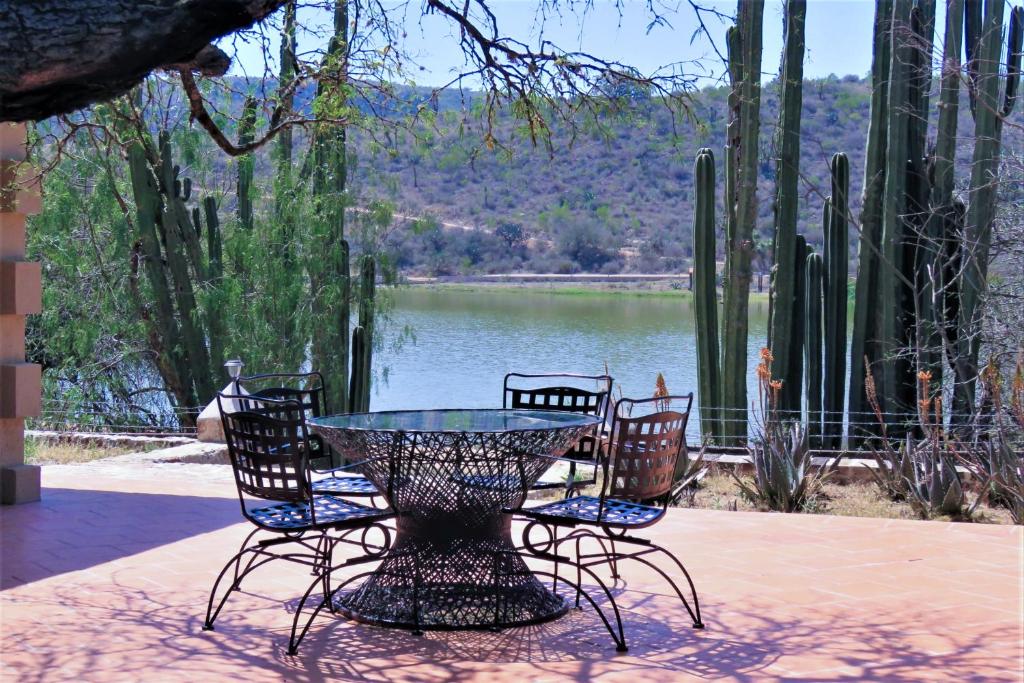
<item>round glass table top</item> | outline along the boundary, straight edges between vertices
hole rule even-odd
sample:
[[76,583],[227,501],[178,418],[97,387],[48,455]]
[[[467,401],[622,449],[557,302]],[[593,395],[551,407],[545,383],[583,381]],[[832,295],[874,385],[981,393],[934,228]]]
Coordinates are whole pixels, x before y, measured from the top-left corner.
[[596,425],[601,421],[601,417],[577,413],[539,410],[481,409],[442,409],[438,410],[419,410],[393,411],[347,414],[314,418],[309,419],[310,426],[343,430],[385,432],[453,432],[494,433],[558,429]]

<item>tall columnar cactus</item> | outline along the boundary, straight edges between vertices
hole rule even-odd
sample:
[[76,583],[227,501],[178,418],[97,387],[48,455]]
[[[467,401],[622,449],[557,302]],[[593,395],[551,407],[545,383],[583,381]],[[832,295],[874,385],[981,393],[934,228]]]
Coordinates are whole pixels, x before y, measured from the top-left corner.
[[702,434],[705,440],[717,441],[722,435],[722,426],[720,417],[721,399],[721,376],[719,360],[718,313],[716,282],[715,167],[714,157],[711,149],[703,148],[697,154],[694,171],[695,185],[695,201],[693,231],[694,244],[693,251],[693,296],[697,347],[699,402]]
[[805,278],[805,306],[803,311],[805,340],[804,346],[805,380],[805,391],[807,399],[808,433],[812,448],[820,448],[822,431],[822,413],[823,379],[822,364],[823,348],[822,344],[823,334],[823,260],[820,254],[811,251],[806,257]]
[[[240,228],[251,233],[254,227],[253,208],[253,189],[252,185],[254,173],[254,157],[251,153],[239,157],[237,163],[237,183],[236,187],[237,201],[237,215]],[[253,143],[255,128],[256,100],[250,96],[245,99],[242,115],[239,122],[239,146]]]
[[352,332],[351,359],[351,371],[348,412],[368,412],[370,408],[370,401],[372,378],[372,357],[375,298],[375,282],[376,276],[375,259],[370,255],[364,255],[361,261],[359,295],[359,307],[358,324]]
[[784,395],[793,407],[791,414],[794,419],[800,418],[802,412],[803,364],[803,350],[805,330],[805,320],[801,314],[805,307],[806,291],[806,256],[808,245],[804,236],[798,234],[795,238],[795,253],[801,255],[793,264],[794,291],[791,307],[795,313],[793,321],[791,336],[792,340],[788,349],[780,349],[780,352],[789,353],[788,373],[785,378],[780,396]]
[[763,0],[738,0],[736,25],[727,32],[731,89],[729,97],[730,119],[727,130],[727,177],[730,192],[726,195],[727,212],[726,279],[724,288],[722,372],[726,433],[735,443],[747,438],[747,401],[746,382],[749,296],[754,229],[757,217],[758,143],[759,134],[763,9]]
[[891,63],[890,26],[892,18],[892,0],[877,0],[873,30],[873,52],[871,72],[871,104],[863,186],[860,237],[858,251],[858,272],[856,284],[853,332],[851,342],[850,383],[848,405],[851,427],[860,432],[874,430],[874,422],[870,415],[865,388],[865,356],[870,360],[878,359],[878,330],[876,313],[879,299],[879,273],[881,265],[882,209],[884,191],[887,139],[888,84]]
[[[1021,43],[1024,36],[1024,8],[1011,10],[1005,77],[1000,74],[1004,1],[947,0],[942,80],[934,152],[928,169],[922,159],[927,138],[928,94],[932,68],[930,54],[936,5],[932,1],[880,0],[877,5],[873,105],[865,181],[864,208],[851,363],[850,411],[854,420],[865,413],[863,357],[875,366],[882,410],[911,417],[918,398],[915,369],[928,369],[936,378],[942,361],[938,348],[944,341],[955,374],[953,415],[966,416],[973,412],[980,333],[979,303],[985,285],[997,191],[1002,122],[1013,110],[1020,78]],[[964,39],[971,109],[975,119],[974,153],[965,228],[958,229],[962,213],[953,197],[961,34]],[[881,230],[876,234],[875,210],[881,206]],[[888,81],[883,97],[877,87]]]
[[[918,368],[932,373],[932,382],[937,386],[943,386],[943,363],[942,352],[944,332],[955,328],[949,326],[950,320],[946,315],[944,301],[956,288],[956,270],[950,270],[953,261],[946,256],[955,258],[959,251],[960,235],[952,231],[956,214],[953,197],[960,82],[961,48],[963,41],[964,0],[947,0],[946,4],[942,67],[934,150],[931,163],[930,214],[927,219],[916,271],[919,275],[918,310],[918,346],[925,351]],[[955,324],[956,314],[951,320]]]
[[[330,405],[349,406],[350,314],[353,291],[351,279],[349,246],[345,238],[345,214],[347,178],[347,141],[345,127],[331,123],[320,123],[314,131],[311,142],[314,160],[312,178],[316,238],[323,244],[325,250],[309,263],[313,313],[321,323],[313,330],[312,357],[314,366],[339,380],[330,385],[331,395],[327,397]],[[347,4],[345,0],[335,2],[334,33],[325,56],[317,89],[315,108],[319,111],[340,116],[345,106],[345,88],[338,85],[347,82],[348,28]]]
[[[981,11],[979,2],[966,2],[965,33],[975,127],[974,147],[965,234],[967,244],[964,253],[970,256],[962,265],[960,286],[959,333],[955,371],[954,414],[965,416],[973,412],[980,345],[980,301],[986,286],[988,264],[999,179],[1003,120],[1014,110],[1021,73],[1021,56],[1024,33],[1024,8],[1018,6],[1011,10],[1005,79],[1000,75],[1004,2],[989,0]],[[1005,81],[1001,98],[1000,81]]]
[[[349,403],[347,409],[349,413],[368,412],[368,406],[364,408],[363,396],[369,394],[369,378],[359,363],[355,362],[350,378],[350,384],[348,394]],[[357,326],[352,330],[351,343],[352,360],[356,361],[366,355],[368,345],[366,339],[365,329],[361,326]]]
[[881,346],[877,372],[879,396],[883,412],[912,414],[913,396],[916,386],[911,364],[907,360],[905,351],[909,346],[904,313],[907,309],[908,277],[913,275],[904,271],[904,247],[907,237],[906,217],[909,213],[907,189],[908,132],[910,112],[908,106],[909,88],[914,59],[914,44],[911,29],[911,0],[894,0],[891,30],[891,59],[887,115],[888,134],[882,214],[882,261],[879,276],[879,299],[887,305],[875,306],[878,316],[878,339]]
[[825,237],[824,308],[824,349],[825,355],[824,378],[824,444],[833,449],[841,446],[845,397],[848,300],[848,273],[849,251],[848,243],[849,191],[849,164],[846,154],[836,152],[831,161],[831,184],[832,194],[828,201],[827,221],[824,230]]
[[364,330],[360,348],[352,350],[352,373],[359,376],[359,393],[350,395],[350,403],[361,412],[369,411],[372,374],[372,354],[374,329],[376,268],[374,258],[370,255],[364,255],[361,262],[359,294],[358,328]]
[[804,255],[796,249],[796,226],[798,218],[798,193],[804,48],[805,0],[787,0],[784,9],[784,46],[781,73],[781,99],[776,139],[776,193],[774,205],[775,228],[773,240],[773,271],[770,306],[769,345],[773,354],[772,376],[784,379],[779,409],[789,412],[800,410],[801,386],[797,377],[802,361],[799,345],[794,323],[801,317],[801,311],[795,301],[797,265],[803,263]]
[[[155,302],[154,308],[139,313],[156,343],[158,369],[179,405],[191,407],[205,403],[214,393],[223,360],[224,325],[222,307],[218,305],[218,285],[223,273],[222,241],[215,200],[209,196],[202,204],[203,211],[187,207],[191,197],[191,180],[179,178],[179,167],[174,165],[170,136],[165,132],[160,134],[156,147],[148,155],[141,143],[136,142],[129,148],[128,161],[137,214],[135,225],[147,280]],[[202,242],[205,221],[206,240]]]

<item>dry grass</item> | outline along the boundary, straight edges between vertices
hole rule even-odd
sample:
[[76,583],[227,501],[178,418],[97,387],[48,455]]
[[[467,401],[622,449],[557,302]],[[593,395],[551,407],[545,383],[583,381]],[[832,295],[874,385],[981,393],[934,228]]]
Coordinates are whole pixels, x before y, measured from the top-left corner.
[[143,446],[89,446],[68,442],[55,442],[48,440],[25,439],[25,463],[39,465],[66,464],[75,464],[84,463],[146,450]]
[[[909,503],[888,500],[874,483],[826,483],[812,499],[805,513],[891,519],[920,519]],[[693,507],[705,509],[754,511],[758,509],[742,496],[738,487],[730,474],[718,472],[707,475],[688,504]],[[1012,520],[1007,510],[982,504],[978,509],[973,521],[983,523],[1010,524]],[[950,521],[949,517],[937,517],[937,519]]]

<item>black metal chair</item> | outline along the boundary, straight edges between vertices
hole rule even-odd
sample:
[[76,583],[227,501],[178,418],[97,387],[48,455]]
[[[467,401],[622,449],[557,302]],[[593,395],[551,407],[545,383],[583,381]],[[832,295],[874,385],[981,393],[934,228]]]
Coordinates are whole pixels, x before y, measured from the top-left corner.
[[[236,394],[241,394],[243,389],[248,393],[238,401],[244,409],[252,409],[259,413],[258,405],[250,399],[271,399],[281,401],[291,400],[299,402],[307,419],[324,415],[327,410],[324,378],[321,373],[314,371],[307,373],[267,373],[240,377],[235,381]],[[352,498],[374,498],[380,495],[376,487],[365,477],[351,472],[358,463],[349,463],[335,467],[331,450],[317,434],[308,434],[308,441],[311,451],[311,471],[323,477],[312,482],[314,493],[334,495]]]
[[[685,431],[693,400],[691,394],[639,400],[622,399],[615,405],[608,451],[602,459],[603,481],[599,496],[578,496],[515,511],[529,522],[523,532],[524,550],[533,555],[556,563],[566,563],[577,568],[577,586],[583,570],[592,575],[592,567],[608,564],[613,578],[618,579],[618,561],[628,559],[635,560],[653,569],[668,581],[692,619],[694,628],[703,628],[698,600],[692,579],[683,565],[672,553],[648,539],[632,535],[634,531],[652,526],[664,517],[672,491],[677,460],[685,447]],[[660,553],[678,567],[687,581],[693,601],[692,607],[673,578],[648,556]],[[589,539],[595,541],[601,552],[582,553],[582,542]],[[632,407],[655,407],[655,412],[633,417]],[[543,528],[547,537],[539,542],[531,540],[531,531]],[[626,650],[624,633],[620,632],[618,637],[612,632],[620,651]],[[575,555],[568,555],[560,550],[567,541],[575,545]],[[558,538],[558,529],[574,529],[562,538]],[[621,545],[634,546],[636,550],[622,551]],[[685,409],[672,409],[674,403],[685,404]],[[577,590],[576,603],[578,607],[580,594]]]
[[[382,523],[393,517],[393,513],[328,495],[315,495],[310,482],[309,448],[304,406],[299,401],[281,401],[244,395],[218,394],[217,398],[243,516],[255,526],[243,542],[241,550],[230,559],[219,574],[211,591],[203,630],[213,630],[215,621],[230,596],[254,570],[278,558],[311,567],[316,578],[302,597],[295,612],[289,642],[289,653],[294,654],[317,614],[326,606],[333,612],[331,574],[335,569],[379,560],[391,545],[391,530]],[[363,552],[336,565],[332,559],[338,542],[358,546]],[[304,607],[318,587],[322,589],[323,598],[299,631],[299,621]],[[228,399],[257,410],[228,411],[224,404]],[[217,601],[218,589],[232,571],[233,576],[226,592]],[[270,505],[249,508],[246,504],[247,498],[274,502]],[[371,529],[382,534],[381,543],[371,543]],[[252,537],[261,532],[269,532],[272,536],[254,542]],[[357,541],[348,537],[357,531],[361,532]]]
[[[598,416],[605,420],[610,402],[613,378],[607,375],[584,375],[567,373],[534,374],[508,373],[504,378],[503,407],[507,409],[529,409],[579,413]],[[550,470],[530,490],[547,490],[564,488],[566,499],[585,487],[595,484],[603,423],[594,433],[583,437],[577,444],[559,459],[568,464],[568,472],[565,481],[549,476]],[[591,467],[590,476],[577,477],[577,465],[585,465]]]

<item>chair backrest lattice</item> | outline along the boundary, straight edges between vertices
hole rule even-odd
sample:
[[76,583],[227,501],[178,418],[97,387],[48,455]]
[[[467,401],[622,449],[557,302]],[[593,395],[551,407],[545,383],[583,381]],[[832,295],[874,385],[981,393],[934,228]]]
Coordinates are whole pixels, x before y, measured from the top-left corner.
[[[507,409],[542,410],[578,413],[606,417],[610,400],[613,378],[607,375],[580,375],[568,373],[540,374],[508,373],[504,381],[503,407]],[[585,436],[575,446],[565,453],[564,457],[579,460],[594,460],[598,454],[599,442],[593,436]]]
[[518,388],[506,389],[509,397],[509,408],[518,409],[547,410],[565,412],[576,412],[591,415],[598,415],[603,408],[607,393],[602,391],[593,392],[573,387],[559,386],[531,389],[522,389]]
[[[269,373],[240,377],[236,382],[236,387],[246,391],[248,397],[297,402],[301,405],[306,418],[319,417],[326,414],[325,386],[322,374],[316,371],[307,373]],[[239,402],[244,411],[248,409],[244,398]]]
[[308,470],[308,433],[301,404],[295,401],[279,401],[268,399],[254,399],[250,396],[217,394],[220,407],[229,400],[247,399],[253,410],[221,413],[229,455],[240,497],[244,494],[261,499],[285,502],[302,502],[312,499]]
[[[685,431],[693,399],[692,394],[641,400],[623,399],[616,406],[612,424],[610,452],[605,464],[606,472],[603,496],[620,499],[645,501],[662,499],[666,503],[672,489],[677,460],[686,447]],[[649,414],[633,417],[631,413],[634,405],[652,405],[659,409]],[[669,408],[674,402],[685,402],[685,409]],[[630,409],[626,415],[622,415],[622,408],[626,403]]]

